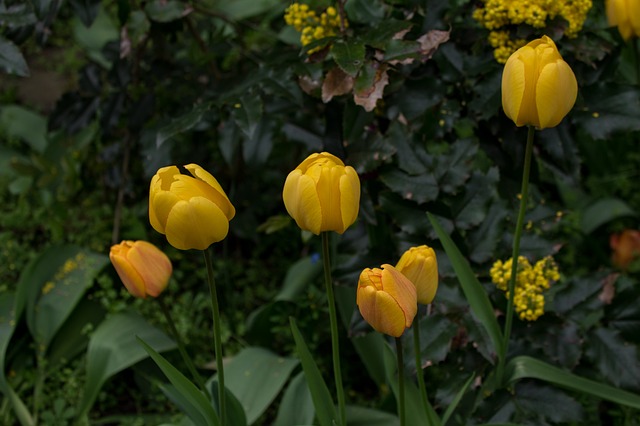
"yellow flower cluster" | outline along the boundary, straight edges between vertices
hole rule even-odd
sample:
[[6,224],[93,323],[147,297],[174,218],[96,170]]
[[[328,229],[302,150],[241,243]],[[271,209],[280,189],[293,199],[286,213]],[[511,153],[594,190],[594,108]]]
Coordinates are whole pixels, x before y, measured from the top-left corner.
[[[528,259],[520,255],[518,262],[518,269],[516,279],[514,298],[514,304],[515,310],[521,320],[534,321],[544,313],[544,304],[545,302],[543,292],[549,288],[551,281],[557,281],[559,278],[558,268],[552,257],[548,256],[537,262],[532,266]],[[508,298],[508,284],[511,278],[512,258],[504,262],[499,260],[494,263],[490,271],[492,281],[500,290],[505,291]]]
[[[340,18],[335,7],[328,7],[319,17],[314,10],[310,10],[307,4],[294,3],[286,9],[284,17],[286,23],[294,28],[301,33],[300,40],[302,45],[305,46],[315,41],[336,35],[340,27]],[[309,55],[321,49],[324,46],[318,46],[308,51]],[[344,23],[345,27],[349,25],[345,18]]]
[[490,31],[489,41],[494,50],[494,56],[498,62],[504,63],[513,52],[525,44],[525,40],[519,39],[512,40],[510,34],[511,27],[525,24],[537,29],[545,28],[547,22],[559,17],[567,21],[568,27],[564,33],[569,37],[575,37],[581,30],[587,14],[592,6],[592,0],[485,0],[484,6],[475,10],[472,17]]

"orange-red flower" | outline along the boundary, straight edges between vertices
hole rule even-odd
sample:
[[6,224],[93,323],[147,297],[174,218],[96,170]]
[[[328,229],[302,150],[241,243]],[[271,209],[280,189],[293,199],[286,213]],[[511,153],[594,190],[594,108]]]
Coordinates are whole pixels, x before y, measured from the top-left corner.
[[628,268],[633,261],[640,258],[640,231],[637,230],[626,229],[619,234],[613,234],[610,238],[610,245],[613,251],[612,256],[612,263],[617,267],[624,270]]
[[111,247],[109,256],[113,265],[129,293],[138,298],[155,297],[159,296],[166,287],[172,272],[172,265],[168,257],[154,245],[145,241],[124,241]]

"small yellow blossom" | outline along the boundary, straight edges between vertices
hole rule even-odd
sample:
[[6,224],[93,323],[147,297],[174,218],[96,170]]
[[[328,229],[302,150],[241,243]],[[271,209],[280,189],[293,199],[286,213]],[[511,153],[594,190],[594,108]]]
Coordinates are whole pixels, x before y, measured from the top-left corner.
[[[519,256],[517,273],[514,294],[514,304],[515,310],[521,320],[534,321],[544,313],[544,292],[550,288],[550,282],[557,281],[560,277],[557,265],[551,256],[548,256],[531,265],[528,259],[523,256]],[[508,259],[507,261],[497,260],[493,265],[490,271],[490,275],[493,283],[509,297],[508,284],[511,278],[512,259]]]
[[[339,31],[341,26],[340,17],[337,11],[334,7],[329,7],[323,12],[319,16],[314,10],[310,10],[308,4],[292,3],[285,11],[284,19],[287,24],[293,27],[296,31],[300,32],[300,41],[303,47],[308,45],[316,41],[331,37],[336,36]],[[322,49],[325,46],[318,46],[308,50],[307,54],[311,54]],[[344,18],[344,26],[348,27],[348,21]]]
[[524,25],[537,29],[544,29],[553,19],[560,18],[565,21],[567,26],[564,33],[567,37],[574,38],[581,30],[587,14],[592,6],[592,0],[485,0],[483,7],[477,8],[473,13],[473,18],[485,28],[490,31],[488,41],[494,49],[494,57],[500,63],[505,63],[511,54],[519,48],[526,44],[526,40],[513,38],[518,26]]

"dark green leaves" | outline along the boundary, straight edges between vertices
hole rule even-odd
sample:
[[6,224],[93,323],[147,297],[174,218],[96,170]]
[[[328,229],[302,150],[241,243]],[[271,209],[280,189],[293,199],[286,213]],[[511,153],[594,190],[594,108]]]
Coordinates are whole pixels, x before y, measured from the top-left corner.
[[595,139],[605,139],[616,132],[627,131],[640,131],[640,91],[637,87],[620,85],[611,83],[598,83],[580,92],[585,98],[585,102],[588,106],[584,112],[576,113],[576,120]]
[[0,36],[0,69],[9,74],[14,74],[22,77],[26,77],[30,75],[29,69],[22,54],[16,45],[12,42]]
[[355,77],[364,63],[365,51],[365,47],[363,43],[352,39],[346,41],[340,40],[335,41],[332,46],[331,51],[334,59],[343,71],[353,77]]

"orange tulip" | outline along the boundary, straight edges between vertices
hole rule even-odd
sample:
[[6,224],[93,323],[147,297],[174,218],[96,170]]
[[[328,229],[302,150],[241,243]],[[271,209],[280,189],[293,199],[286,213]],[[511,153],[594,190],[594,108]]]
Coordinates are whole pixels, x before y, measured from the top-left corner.
[[363,318],[377,331],[395,337],[399,337],[403,334],[405,329],[410,327],[417,312],[417,300],[416,289],[412,282],[391,265],[385,264],[381,268],[364,269],[359,278],[356,301]]
[[613,251],[612,256],[612,263],[617,267],[621,269],[627,269],[632,262],[637,259],[640,259],[640,231],[638,230],[625,229],[622,233],[610,235],[610,245]]
[[129,293],[138,298],[155,297],[159,296],[167,286],[172,272],[172,265],[168,257],[154,245],[145,241],[124,241],[111,247],[109,256],[113,265]]

